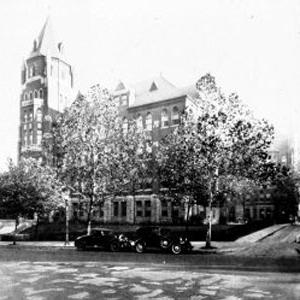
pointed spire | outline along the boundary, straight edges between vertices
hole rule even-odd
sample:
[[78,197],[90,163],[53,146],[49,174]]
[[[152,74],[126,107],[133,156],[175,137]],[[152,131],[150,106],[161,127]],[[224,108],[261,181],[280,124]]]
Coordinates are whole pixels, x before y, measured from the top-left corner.
[[52,56],[59,56],[59,52],[57,44],[56,44],[53,32],[51,19],[50,16],[48,16],[44,25],[38,37],[34,42],[34,46],[33,49],[32,54],[41,55],[45,55],[49,54]]

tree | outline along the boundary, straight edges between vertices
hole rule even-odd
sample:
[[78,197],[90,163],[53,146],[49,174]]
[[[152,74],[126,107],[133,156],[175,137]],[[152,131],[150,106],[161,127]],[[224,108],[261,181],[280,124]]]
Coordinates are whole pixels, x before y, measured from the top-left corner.
[[129,120],[127,124],[123,124],[121,131],[118,131],[117,139],[118,143],[117,147],[118,151],[114,166],[112,169],[111,181],[113,185],[111,192],[116,195],[129,195],[133,197],[134,210],[133,215],[134,218],[133,223],[135,223],[135,216],[136,212],[135,205],[135,196],[139,191],[147,189],[152,189],[153,185],[154,165],[154,160],[152,154],[152,138],[146,131],[138,127],[136,120]]
[[[118,195],[127,195],[137,189],[137,179],[142,179],[140,170],[143,165],[141,163],[141,154],[137,154],[138,150],[145,148],[140,145],[145,145],[144,138],[145,135],[143,131],[138,131],[134,121],[130,121],[127,128],[123,124],[119,113],[117,101],[104,89],[97,85],[90,89],[87,95],[78,97],[74,103],[59,118],[52,130],[50,143],[45,143],[49,154],[59,177],[64,184],[83,197],[88,200],[88,234],[90,233],[92,212],[97,203],[104,202],[107,197],[111,199]],[[55,142],[55,147],[50,145]]]
[[58,208],[62,204],[62,200],[60,196],[61,184],[56,178],[55,174],[52,169],[46,166],[41,166],[38,161],[31,159],[24,159],[20,161],[18,166],[14,165],[12,161],[9,161],[8,171],[0,175],[0,199],[1,205],[5,210],[6,215],[15,219],[16,221],[16,230],[18,225],[18,218],[21,217],[33,218],[36,214],[38,221],[41,216],[47,215],[52,211]]
[[85,96],[78,97],[74,103],[65,111],[53,136],[60,140],[61,145],[54,155],[61,155],[61,159],[55,158],[61,164],[57,166],[59,176],[66,185],[72,187],[73,190],[82,195],[89,200],[88,211],[88,233],[90,233],[91,225],[91,217],[94,206],[99,199],[99,195],[105,195],[109,182],[107,178],[111,171],[111,167],[114,162],[114,158],[115,132],[119,126],[117,104],[107,90],[97,85],[90,89]]
[[[218,201],[222,192],[219,188],[225,189],[233,177],[238,181],[246,179],[256,180],[261,179],[263,165],[268,161],[268,150],[273,138],[273,127],[265,120],[255,118],[251,112],[234,93],[227,98],[216,85],[214,77],[207,73],[197,82],[196,87],[199,93],[198,102],[198,109],[194,111],[187,111],[178,127],[161,145],[161,166],[164,182],[169,180],[173,194],[182,194],[182,190],[189,197],[207,202],[209,214],[206,247],[211,247],[212,206],[214,201]],[[168,164],[172,165],[166,168]]]
[[275,208],[274,213],[275,220],[278,222],[287,222],[292,216],[293,220],[296,215],[297,210],[298,196],[299,198],[297,184],[299,180],[298,176],[289,168],[287,166],[276,163],[271,163],[268,167],[268,172],[269,176],[268,185],[271,189],[270,194],[273,199]]

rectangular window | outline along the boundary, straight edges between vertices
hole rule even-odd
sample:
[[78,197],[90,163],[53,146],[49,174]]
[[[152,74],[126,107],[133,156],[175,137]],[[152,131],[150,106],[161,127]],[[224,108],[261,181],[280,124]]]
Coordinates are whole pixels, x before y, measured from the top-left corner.
[[40,129],[42,129],[42,123],[38,122],[37,124],[37,128]]
[[168,127],[169,125],[169,121],[167,120],[162,122],[162,127]]
[[39,129],[37,133],[37,145],[40,145],[42,141],[42,133]]
[[121,95],[121,105],[127,105],[128,101],[128,99],[127,95],[123,95],[122,97]]
[[145,213],[145,217],[151,217],[151,210],[146,210]]
[[142,217],[142,211],[140,210],[138,210],[136,215],[139,217]]
[[142,207],[142,201],[136,201],[136,206],[138,207]]
[[118,202],[114,202],[113,207],[113,212],[115,217],[118,217],[119,215],[119,203]]
[[257,217],[257,209],[255,208],[253,208],[253,219],[256,219]]
[[168,210],[164,209],[162,211],[162,216],[164,217],[168,217]]
[[99,205],[99,213],[100,217],[103,217],[104,215],[104,210],[103,212],[104,206],[105,205],[101,202]]
[[122,203],[121,201],[121,213],[122,217],[126,217],[127,213],[127,204],[124,200]]
[[152,201],[149,200],[145,201],[145,207],[149,208],[150,206],[151,208],[151,202]]
[[179,118],[176,118],[172,119],[172,125],[178,125],[179,123]]

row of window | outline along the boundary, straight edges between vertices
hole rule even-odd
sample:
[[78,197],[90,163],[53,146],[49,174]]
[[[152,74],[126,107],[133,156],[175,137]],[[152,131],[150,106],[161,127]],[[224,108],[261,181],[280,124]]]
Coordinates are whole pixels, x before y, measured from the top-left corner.
[[[33,142],[33,134],[31,130],[30,132],[27,133],[29,134],[24,134],[23,139],[23,146],[29,146],[34,144]],[[43,131],[39,130],[37,132],[36,138],[36,142],[35,144],[37,145],[41,145],[42,139],[42,132]]]
[[[25,133],[27,130],[31,131],[32,129],[32,124],[31,122],[29,123],[23,124],[23,129]],[[42,129],[42,124],[43,123],[39,122],[37,124],[37,129]]]
[[[171,111],[171,122],[170,122],[168,110],[167,109],[163,109],[161,113],[160,122],[161,120],[161,127],[164,128],[168,127],[170,125],[178,125],[180,121],[179,114],[179,110],[177,106],[175,106]],[[159,120],[153,121],[152,113],[148,112],[146,115],[145,120],[145,128],[144,125],[144,121],[142,115],[138,115],[136,119],[136,123],[138,128],[140,129],[144,129],[151,131],[153,127],[153,123],[157,128],[159,125]],[[128,128],[128,120],[125,116],[123,119],[123,130],[126,132]]]
[[38,98],[43,99],[43,94],[44,96],[43,90],[41,87],[38,92],[38,90],[31,91],[27,93],[24,93],[23,98],[24,101],[29,100],[33,100],[31,99]]
[[[25,110],[24,113],[24,117],[23,121],[26,123],[28,122],[32,122],[33,120],[33,115],[32,111],[26,112]],[[36,113],[36,121],[38,122],[42,122],[42,112],[39,108]]]

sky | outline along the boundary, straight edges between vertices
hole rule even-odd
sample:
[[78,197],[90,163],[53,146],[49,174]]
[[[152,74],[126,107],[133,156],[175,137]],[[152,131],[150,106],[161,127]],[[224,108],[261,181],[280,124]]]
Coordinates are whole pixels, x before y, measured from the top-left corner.
[[109,88],[114,87],[119,80],[131,83],[161,74],[178,87],[194,84],[200,77],[208,72],[212,74],[225,93],[236,92],[255,112],[260,117],[264,117],[274,124],[277,131],[286,134],[290,132],[292,123],[300,112],[299,98],[300,90],[300,1],[270,0],[194,0],[126,0],[74,0],[70,1],[30,0],[0,0],[0,91],[1,95],[0,140],[0,170],[6,169],[8,157],[17,160],[17,144],[18,140],[20,80],[22,60],[27,57],[49,13],[57,40],[64,42],[65,53],[75,70],[75,89],[83,91],[97,82]]

